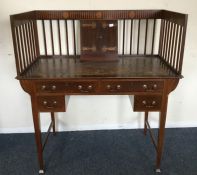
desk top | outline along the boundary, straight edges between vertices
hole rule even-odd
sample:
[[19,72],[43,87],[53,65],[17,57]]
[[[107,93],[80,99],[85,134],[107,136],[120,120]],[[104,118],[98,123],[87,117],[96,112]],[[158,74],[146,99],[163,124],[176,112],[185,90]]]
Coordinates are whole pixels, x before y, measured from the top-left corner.
[[138,56],[126,57],[120,57],[119,61],[109,62],[82,62],[78,59],[76,59],[76,63],[74,57],[66,57],[62,58],[58,57],[41,57],[25,72],[20,76],[16,78],[20,79],[54,79],[87,78],[180,78],[180,76],[170,69],[159,57],[155,56],[145,57]]

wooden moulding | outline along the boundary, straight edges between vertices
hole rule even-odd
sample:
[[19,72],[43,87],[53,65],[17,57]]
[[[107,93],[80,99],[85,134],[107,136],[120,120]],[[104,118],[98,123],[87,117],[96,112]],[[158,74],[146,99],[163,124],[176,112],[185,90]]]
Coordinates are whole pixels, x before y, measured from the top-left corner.
[[94,10],[70,11],[45,11],[41,10],[43,11],[36,11],[36,19],[80,19],[105,19],[109,20],[125,19],[143,19],[147,18],[151,19],[160,18],[161,12],[161,10]]

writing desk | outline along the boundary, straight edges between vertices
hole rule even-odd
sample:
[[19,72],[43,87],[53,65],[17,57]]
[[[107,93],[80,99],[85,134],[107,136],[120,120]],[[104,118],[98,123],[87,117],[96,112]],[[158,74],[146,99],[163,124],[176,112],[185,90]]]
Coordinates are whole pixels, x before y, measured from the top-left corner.
[[[156,172],[160,172],[160,168],[162,155],[168,98],[169,93],[175,89],[179,81],[182,77],[181,73],[186,29],[187,15],[163,10],[135,10],[128,11],[35,11],[11,16],[11,22],[17,70],[17,79],[19,79],[22,87],[31,96],[31,100],[36,142],[39,162],[40,174],[44,173],[43,151],[48,138],[48,134],[42,145],[41,128],[39,118],[40,112],[51,112],[51,122],[48,131],[52,128],[55,135],[55,123],[54,112],[65,112],[68,101],[66,97],[73,95],[129,95],[134,111],[145,112],[144,129],[145,136],[148,128],[156,151]],[[156,142],[148,121],[148,111],[159,111],[159,122],[158,137]],[[77,54],[77,20],[79,20],[81,32],[80,48],[81,54]],[[158,38],[159,45],[159,49],[155,51],[157,20],[160,20],[159,27],[160,34]],[[68,19],[71,23],[73,43],[69,44],[69,34]],[[57,39],[59,42],[58,46],[54,44],[55,39],[54,28],[55,24],[57,28]],[[51,44],[49,47],[47,36],[47,23],[48,21]],[[62,36],[63,29],[67,31],[65,33],[67,45],[63,45]],[[130,36],[126,35],[126,27],[128,20],[130,28]],[[88,30],[95,30],[89,34],[83,31],[83,27],[88,27]],[[129,37],[130,43],[130,48],[126,50],[126,41]],[[134,41],[134,29],[138,31],[136,39]],[[63,46],[67,48],[67,53],[63,55]],[[69,47],[73,46],[73,52],[71,55]],[[111,32],[105,34],[107,26]],[[58,54],[54,54],[57,46],[59,50]],[[132,25],[137,21],[137,29]],[[152,46],[148,54],[148,45]],[[40,22],[42,30],[40,32],[39,23]],[[108,39],[102,39],[109,34]],[[62,30],[62,23],[66,24]],[[140,47],[143,47],[143,51],[140,51]],[[100,30],[97,32],[97,25]],[[43,43],[43,50],[40,48]],[[148,40],[148,35],[152,38]],[[48,54],[50,49],[52,54]],[[144,44],[141,46],[142,39]],[[116,26],[113,30],[110,28]],[[123,36],[117,39],[119,35]],[[92,35],[95,31],[96,35]],[[152,28],[149,27],[152,23]]]

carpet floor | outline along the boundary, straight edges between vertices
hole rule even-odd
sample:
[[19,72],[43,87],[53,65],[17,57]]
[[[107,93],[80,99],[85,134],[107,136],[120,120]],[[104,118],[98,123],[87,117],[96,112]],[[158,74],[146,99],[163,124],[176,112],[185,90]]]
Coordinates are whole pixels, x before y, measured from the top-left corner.
[[[48,143],[44,151],[44,155],[46,175],[154,175],[155,163],[156,154],[152,143],[149,134],[145,137],[143,134],[143,130],[139,129],[137,130],[118,130],[86,131],[64,132],[59,132],[56,136],[50,135]],[[161,175],[197,175],[197,128],[183,128],[179,129],[166,129],[165,142],[161,168],[162,172]],[[34,134],[27,133],[29,134],[0,134],[0,175],[34,175],[38,174],[38,165],[34,138]]]

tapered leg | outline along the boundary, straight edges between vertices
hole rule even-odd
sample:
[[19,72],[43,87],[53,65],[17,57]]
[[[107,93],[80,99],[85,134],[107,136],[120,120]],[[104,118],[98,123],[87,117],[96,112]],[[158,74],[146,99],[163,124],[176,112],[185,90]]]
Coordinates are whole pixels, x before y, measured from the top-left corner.
[[147,131],[147,127],[146,123],[148,119],[148,111],[145,111],[144,125],[144,135],[146,135]]
[[162,155],[164,142],[165,126],[166,121],[167,105],[168,97],[166,96],[167,97],[163,97],[162,104],[162,108],[160,113],[159,124],[158,138],[157,151],[157,157],[156,168],[156,172],[161,172],[160,169]]
[[43,158],[42,143],[41,131],[40,126],[40,120],[39,111],[38,111],[35,97],[30,98],[32,99],[32,108],[33,118],[34,126],[35,134],[35,138],[36,142],[37,150],[39,165],[39,174],[43,174],[44,172],[44,165]]
[[51,112],[51,118],[53,129],[53,135],[57,134],[56,133],[55,128],[55,119],[54,112]]

